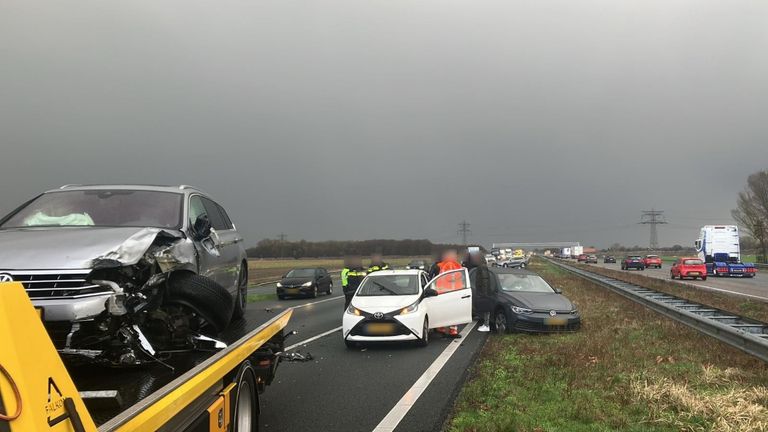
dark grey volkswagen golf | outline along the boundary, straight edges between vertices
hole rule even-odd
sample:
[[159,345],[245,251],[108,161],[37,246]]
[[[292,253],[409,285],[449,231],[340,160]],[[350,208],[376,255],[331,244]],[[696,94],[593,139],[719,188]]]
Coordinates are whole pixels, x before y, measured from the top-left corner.
[[[527,270],[496,268],[489,268],[492,275],[491,282],[495,287],[497,303],[493,313],[491,326],[499,333],[522,332],[551,332],[574,331],[579,330],[581,323],[581,317],[575,305],[566,297],[562,295],[560,290],[552,287],[536,273]],[[474,270],[470,276],[474,278]],[[475,286],[474,279],[471,286]]]

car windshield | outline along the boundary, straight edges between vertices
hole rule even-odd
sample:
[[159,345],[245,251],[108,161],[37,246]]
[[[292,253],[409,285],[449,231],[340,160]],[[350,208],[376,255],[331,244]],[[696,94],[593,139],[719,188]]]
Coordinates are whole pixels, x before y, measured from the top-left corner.
[[53,192],[43,194],[28,203],[5,221],[0,228],[11,228],[63,226],[130,227],[181,228],[181,220],[183,193],[138,190],[80,190]]
[[414,295],[419,294],[419,279],[418,275],[379,275],[367,277],[362,284],[357,294],[359,296],[380,296],[403,295]]
[[294,269],[290,271],[289,271],[287,275],[285,276],[288,278],[301,278],[312,277],[316,274],[314,269]]
[[686,259],[688,260],[684,260],[684,264],[687,265],[701,265],[705,263],[699,259]]
[[643,259],[639,256],[631,256],[626,259],[633,260],[638,260]]
[[529,292],[550,293],[554,293],[554,291],[541,277],[534,275],[523,275],[507,273],[502,273],[498,275],[502,291],[517,292]]

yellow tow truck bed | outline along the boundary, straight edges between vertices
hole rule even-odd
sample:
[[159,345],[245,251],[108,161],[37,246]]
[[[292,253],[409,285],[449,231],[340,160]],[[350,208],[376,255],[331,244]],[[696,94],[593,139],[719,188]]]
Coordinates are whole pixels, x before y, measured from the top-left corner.
[[[258,417],[258,392],[270,383],[279,361],[277,354],[283,350],[284,330],[292,314],[290,309],[278,315],[241,337],[226,348],[207,357],[198,357],[193,366],[158,389],[146,385],[147,393],[139,393],[134,401],[99,426],[78,392],[77,381],[64,366],[22,285],[18,283],[0,284],[0,398],[0,432],[137,431],[229,431],[237,421],[241,429],[248,423],[256,425]],[[113,369],[99,377],[106,390],[111,381],[120,382],[122,373],[130,379],[142,371]],[[88,370],[78,370],[74,375],[87,374]]]

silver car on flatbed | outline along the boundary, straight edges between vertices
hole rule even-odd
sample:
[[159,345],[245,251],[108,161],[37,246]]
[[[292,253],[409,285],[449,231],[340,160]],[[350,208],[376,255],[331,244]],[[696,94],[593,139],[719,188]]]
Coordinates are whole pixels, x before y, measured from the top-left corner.
[[56,347],[67,358],[120,366],[131,366],[160,361],[173,352],[195,349],[214,349],[222,347],[222,343],[212,338],[227,327],[230,321],[242,317],[246,305],[247,261],[242,239],[225,210],[203,191],[187,186],[104,185],[74,186],[48,191],[27,202],[0,220],[0,282],[20,281],[41,315]]

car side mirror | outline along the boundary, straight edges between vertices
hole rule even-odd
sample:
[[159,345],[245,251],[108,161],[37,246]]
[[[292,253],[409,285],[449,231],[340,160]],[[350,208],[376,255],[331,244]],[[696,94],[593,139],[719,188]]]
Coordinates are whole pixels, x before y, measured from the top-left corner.
[[425,298],[430,297],[434,297],[438,296],[438,293],[435,289],[431,288],[426,288],[424,291],[424,296]]
[[211,233],[211,224],[209,219],[206,214],[200,214],[196,219],[194,223],[192,228],[194,237],[195,240],[199,241],[209,237]]

